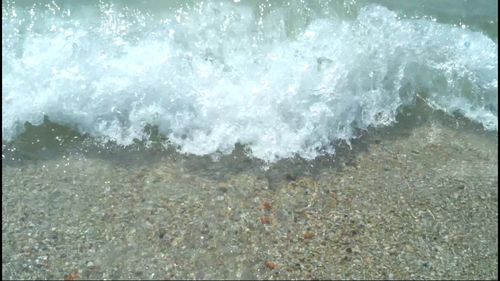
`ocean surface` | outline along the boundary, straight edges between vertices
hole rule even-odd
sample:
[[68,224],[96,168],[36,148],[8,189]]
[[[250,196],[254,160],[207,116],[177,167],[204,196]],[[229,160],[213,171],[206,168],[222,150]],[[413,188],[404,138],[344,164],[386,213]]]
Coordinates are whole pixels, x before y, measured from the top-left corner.
[[[147,145],[154,141],[183,153],[198,155],[223,155],[231,153],[237,144],[243,145],[248,155],[271,163],[280,159],[298,156],[305,159],[313,159],[321,155],[334,155],[337,143],[349,144],[371,128],[383,128],[396,124],[403,114],[417,116],[430,108],[458,118],[465,118],[491,132],[498,132],[498,2],[493,0],[407,1],[298,1],[27,1],[2,0],[2,139],[4,159],[11,142],[20,139],[35,144],[57,128],[65,133],[57,138],[87,137],[98,143],[128,147],[139,142]],[[37,134],[29,133],[38,127]]]

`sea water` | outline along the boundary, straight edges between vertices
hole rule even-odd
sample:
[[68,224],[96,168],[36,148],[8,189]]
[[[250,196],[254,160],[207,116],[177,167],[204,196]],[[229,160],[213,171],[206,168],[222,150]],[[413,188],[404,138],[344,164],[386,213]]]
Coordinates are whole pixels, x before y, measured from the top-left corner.
[[237,279],[491,279],[497,277],[498,257],[498,136],[498,31],[497,0],[333,0],[231,0],[215,1],[163,0],[54,0],[2,0],[2,212],[2,275],[7,279]]
[[496,132],[498,128],[498,76],[497,1],[298,1],[46,1],[2,1],[2,144],[14,141],[29,128],[51,122],[101,143],[113,143],[126,147],[138,142],[149,142],[153,130],[163,139],[163,144],[184,153],[197,155],[228,154],[239,144],[244,146],[248,155],[269,162],[296,156],[311,160],[320,155],[334,155],[337,143],[349,143],[370,128],[383,128],[397,124],[403,110],[418,110],[419,101],[432,110],[467,119],[488,131]]

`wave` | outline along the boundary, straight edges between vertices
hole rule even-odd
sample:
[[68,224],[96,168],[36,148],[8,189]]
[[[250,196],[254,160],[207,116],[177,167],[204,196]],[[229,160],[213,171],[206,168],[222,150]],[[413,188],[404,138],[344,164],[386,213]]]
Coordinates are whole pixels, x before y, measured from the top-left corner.
[[154,126],[183,152],[202,155],[218,152],[229,154],[237,143],[246,144],[253,156],[268,161],[299,155],[308,160],[325,153],[334,153],[334,143],[341,141],[348,142],[368,127],[391,126],[402,108],[414,106],[417,97],[424,99],[431,107],[450,113],[459,113],[489,130],[497,130],[498,102],[498,45],[483,33],[460,27],[439,23],[431,19],[402,19],[396,13],[378,5],[363,6],[356,17],[320,16],[301,21],[302,27],[295,32],[289,32],[295,23],[293,9],[285,7],[275,8],[263,16],[250,7],[235,3],[203,2],[188,9],[180,8],[160,16],[153,16],[141,10],[101,3],[78,11],[51,6],[23,8],[12,5],[2,6],[2,119],[2,138],[8,142],[22,133],[26,122],[39,126],[46,116],[53,122],[73,128],[84,134],[129,146],[136,140],[147,140],[150,136],[145,127]]

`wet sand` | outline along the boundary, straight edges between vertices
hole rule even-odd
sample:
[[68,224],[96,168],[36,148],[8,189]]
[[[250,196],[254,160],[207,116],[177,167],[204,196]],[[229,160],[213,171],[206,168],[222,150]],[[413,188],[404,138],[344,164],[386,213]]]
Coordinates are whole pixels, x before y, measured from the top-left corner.
[[30,160],[2,164],[2,275],[7,279],[202,279],[498,279],[498,138],[432,121],[424,123],[396,136],[390,132],[374,133],[333,157],[324,157],[314,161],[286,160],[262,169],[260,164],[237,151],[216,161],[208,157],[185,156],[170,152],[150,150],[134,153],[74,153],[47,160]]

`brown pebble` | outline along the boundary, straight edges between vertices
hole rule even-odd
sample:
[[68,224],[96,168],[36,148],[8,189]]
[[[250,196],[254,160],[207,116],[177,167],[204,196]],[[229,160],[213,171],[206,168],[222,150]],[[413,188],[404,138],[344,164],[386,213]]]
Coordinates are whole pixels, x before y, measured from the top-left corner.
[[303,237],[305,238],[303,239],[311,239],[315,237],[315,233],[311,232],[305,232]]
[[266,261],[265,264],[266,267],[272,270],[276,269],[278,266],[277,264],[271,261]]
[[266,209],[264,210],[270,211],[272,209],[272,205],[271,203],[266,201],[266,203],[265,201],[262,205],[263,209]]
[[261,223],[264,224],[270,224],[270,218],[266,216],[262,216],[260,219]]
[[78,280],[80,277],[77,272],[72,272],[64,276],[64,280],[70,281],[73,280]]

